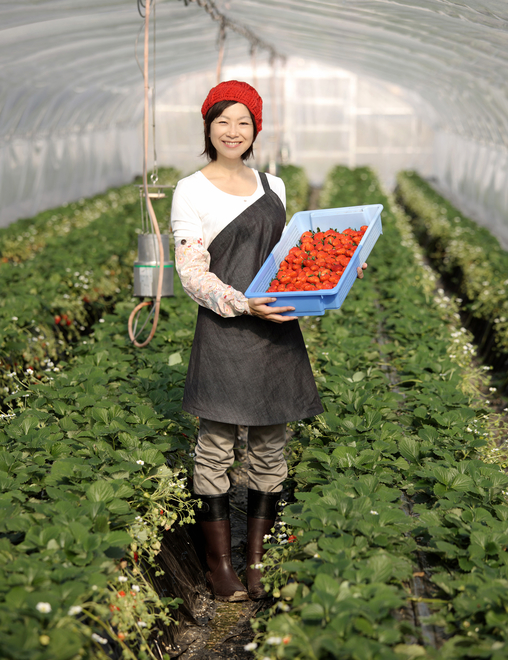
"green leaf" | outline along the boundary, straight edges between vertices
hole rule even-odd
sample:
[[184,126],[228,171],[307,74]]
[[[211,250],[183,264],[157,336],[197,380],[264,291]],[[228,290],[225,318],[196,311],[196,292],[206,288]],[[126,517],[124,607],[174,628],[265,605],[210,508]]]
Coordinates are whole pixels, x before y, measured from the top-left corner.
[[438,499],[442,497],[448,492],[448,488],[444,485],[441,483],[436,483],[433,488],[434,493]]
[[107,409],[98,407],[94,407],[91,412],[92,416],[96,421],[101,422],[106,425],[109,421],[109,414]]
[[22,607],[26,601],[28,594],[26,588],[21,586],[17,586],[12,588],[6,593],[5,598],[5,603],[14,609],[18,609]]
[[440,482],[446,486],[450,487],[455,478],[458,474],[457,470],[452,468],[448,469],[441,467],[437,467],[433,469],[433,476]]
[[66,432],[76,430],[79,428],[74,422],[71,417],[67,415],[67,416],[61,418],[59,422],[60,428],[64,431]]
[[339,594],[340,590],[340,584],[330,576],[319,573],[316,577],[314,584],[314,588],[329,594],[335,597]]
[[335,459],[338,459],[338,465],[341,467],[350,467],[354,465],[357,452],[357,449],[353,447],[339,446],[333,450],[332,455]]
[[391,577],[392,573],[393,563],[392,559],[385,555],[379,554],[380,555],[375,555],[369,559],[368,564],[369,569],[371,569],[372,573],[371,582],[386,582]]
[[72,522],[69,524],[69,528],[77,542],[82,545],[86,545],[85,544],[89,536],[89,532],[88,528],[84,525],[78,522]]
[[108,516],[104,515],[98,515],[95,519],[94,527],[93,528],[95,533],[107,533],[109,530],[109,523],[108,525],[109,520]]
[[109,351],[105,350],[101,350],[103,351],[98,351],[94,356],[95,362],[98,367],[102,361],[106,361],[109,355]]
[[48,646],[48,650],[50,653],[51,660],[70,660],[78,654],[82,648],[82,638],[78,633],[68,629],[69,628],[56,628],[48,631],[50,642]]
[[419,429],[418,435],[422,440],[427,441],[433,443],[437,442],[439,438],[439,433],[436,428],[427,425],[423,425],[423,428]]
[[451,488],[458,491],[467,491],[471,489],[474,485],[473,480],[468,475],[462,474],[458,474],[453,480],[450,485]]
[[318,603],[311,603],[304,606],[301,611],[301,615],[302,619],[319,620],[323,619],[324,613],[324,609],[322,605]]
[[404,458],[412,462],[418,462],[420,454],[420,450],[419,445],[414,439],[409,437],[405,437],[398,443],[399,451]]
[[140,452],[136,452],[136,454],[139,453],[139,457],[147,464],[154,465],[161,465],[165,464],[166,460],[163,454],[159,450],[155,449],[147,449]]
[[341,428],[341,422],[339,417],[335,414],[331,412],[325,412],[318,416],[323,420],[326,425],[330,430],[335,432]]
[[407,461],[402,457],[399,457],[398,459],[390,463],[392,465],[397,468],[401,470],[408,470],[410,466],[409,465]]
[[142,424],[146,424],[148,420],[149,420],[156,416],[155,410],[146,405],[137,405],[132,411],[137,415],[140,420]]
[[54,409],[59,415],[63,416],[70,410],[72,410],[71,406],[70,406],[66,403],[60,400],[56,399],[52,402],[52,404]]
[[444,553],[448,558],[452,558],[456,557],[460,553],[460,549],[450,543],[443,541],[436,541],[436,547]]
[[494,507],[494,508],[499,519],[499,520],[504,521],[504,522],[508,520],[508,506],[504,505],[498,505]]
[[104,539],[107,544],[111,547],[125,547],[131,543],[133,539],[131,537],[127,532],[121,531],[114,531],[106,535]]
[[86,491],[86,495],[89,500],[93,502],[107,502],[113,499],[115,495],[114,490],[110,482],[104,481],[96,481],[89,486]]
[[403,660],[411,660],[422,657],[427,657],[427,654],[425,648],[419,645],[414,644],[408,645],[404,644],[400,644],[394,647],[394,652]]
[[36,428],[40,421],[35,417],[30,416],[26,416],[20,421],[19,425],[24,434],[27,436],[31,429]]
[[95,397],[88,395],[80,395],[75,400],[76,408],[81,409],[93,406],[97,403],[97,399]]
[[116,481],[116,486],[115,497],[124,499],[133,495],[135,491],[131,486],[124,482],[119,485]]
[[282,588],[281,590],[281,594],[283,598],[294,598],[295,595],[299,585],[298,582],[292,582]]
[[174,366],[183,362],[180,352],[176,352],[176,353],[171,354],[168,359],[168,365],[170,366]]
[[318,449],[312,448],[308,450],[311,455],[315,458],[322,463],[329,465],[331,461],[331,457],[323,451]]
[[110,501],[107,505],[108,510],[115,514],[120,515],[124,515],[130,512],[131,510],[128,502],[124,500],[118,499],[117,498]]
[[508,475],[499,471],[497,471],[490,474],[489,477],[492,483],[492,487],[502,487],[508,484]]
[[356,617],[353,623],[354,627],[357,631],[370,637],[374,635],[374,629],[371,623],[362,617]]

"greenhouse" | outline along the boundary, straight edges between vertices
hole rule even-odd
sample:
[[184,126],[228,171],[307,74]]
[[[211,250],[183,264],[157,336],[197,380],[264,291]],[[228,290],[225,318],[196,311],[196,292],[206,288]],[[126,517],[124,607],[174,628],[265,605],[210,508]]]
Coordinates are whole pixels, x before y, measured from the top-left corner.
[[7,660],[222,660],[398,660],[508,657],[508,55],[508,9],[502,0],[87,0],[21,0],[0,6],[0,284],[0,658]]

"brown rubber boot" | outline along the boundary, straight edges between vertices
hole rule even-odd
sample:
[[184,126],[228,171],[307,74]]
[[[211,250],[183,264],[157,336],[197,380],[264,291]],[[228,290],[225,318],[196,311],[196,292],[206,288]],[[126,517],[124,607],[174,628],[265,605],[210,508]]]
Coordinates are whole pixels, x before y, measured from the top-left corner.
[[277,505],[281,496],[281,492],[267,493],[248,488],[248,523],[247,546],[247,574],[248,594],[252,600],[259,600],[270,597],[261,581],[261,570],[254,567],[261,563],[264,553],[264,538],[274,525],[277,513]]
[[206,574],[207,583],[216,599],[221,601],[234,602],[248,600],[248,592],[237,576],[231,564],[231,539],[229,513],[229,495],[227,494],[212,496],[201,495],[197,496],[204,502],[202,508],[198,510],[197,517],[205,539],[206,560],[209,570]]

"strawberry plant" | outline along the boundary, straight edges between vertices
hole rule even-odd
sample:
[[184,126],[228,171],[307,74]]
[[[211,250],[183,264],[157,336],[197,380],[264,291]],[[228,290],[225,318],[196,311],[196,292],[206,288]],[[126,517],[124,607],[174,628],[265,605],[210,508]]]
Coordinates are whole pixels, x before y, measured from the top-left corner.
[[295,502],[286,507],[282,518],[288,532],[296,541],[272,546],[265,559],[267,585],[272,585],[278,602],[254,623],[259,631],[257,658],[464,658],[468,657],[503,658],[508,648],[505,631],[506,530],[508,477],[495,465],[482,462],[480,451],[488,440],[487,410],[470,400],[463,383],[464,371],[473,354],[465,341],[459,345],[467,349],[457,356],[457,308],[451,300],[444,306],[442,294],[432,292],[429,274],[416,257],[400,214],[394,213],[369,170],[348,171],[337,167],[324,191],[331,206],[383,202],[383,243],[370,262],[365,281],[356,284],[342,308],[313,321],[314,331],[322,336],[315,366],[325,412],[322,416],[295,424],[290,472]]
[[[75,324],[68,309],[54,316],[55,332],[59,332],[55,362],[46,359],[40,370],[9,363],[8,386],[0,428],[1,445],[0,460],[0,643],[3,658],[38,659],[105,656],[116,652],[132,658],[153,658],[150,642],[155,627],[172,623],[179,599],[161,597],[147,579],[146,566],[155,566],[163,531],[194,518],[185,474],[190,462],[188,438],[194,434],[194,422],[180,413],[180,401],[195,314],[194,306],[176,284],[176,298],[164,300],[159,331],[149,348],[141,352],[131,346],[126,333],[127,317],[134,304],[125,290],[104,298],[95,316],[88,316],[88,327],[76,327],[73,336],[62,334]],[[66,264],[78,258],[81,240],[74,240]],[[61,258],[55,245],[42,251],[57,263]],[[121,214],[107,230],[119,234],[117,223],[126,224]],[[56,363],[66,347],[66,361]],[[21,339],[31,341],[29,331]],[[34,331],[41,333],[41,322]]]
[[[366,278],[356,284],[342,308],[306,322],[306,337],[325,411],[320,417],[296,423],[289,449],[290,486],[294,494],[263,563],[276,603],[256,620],[256,655],[261,659],[484,658],[500,660],[507,655],[506,622],[507,477],[497,464],[481,459],[490,437],[488,410],[473,395],[469,381],[474,353],[468,332],[460,326],[457,304],[436,289],[436,279],[424,263],[405,216],[386,198],[369,169],[335,168],[323,189],[322,206],[384,203],[382,246],[370,260]],[[126,321],[133,304],[126,289],[97,299],[86,325],[79,326],[69,308],[49,309],[48,325],[54,326],[56,358],[66,346],[67,361],[37,370],[22,352],[42,326],[18,325],[10,318],[18,332],[20,364],[3,363],[8,392],[0,425],[0,646],[6,659],[39,660],[96,657],[154,658],[157,621],[167,626],[177,615],[178,599],[162,599],[147,579],[146,567],[155,566],[164,530],[194,518],[185,478],[196,421],[179,412],[196,310],[175,281],[175,298],[163,300],[159,330],[147,349],[134,349],[126,337]],[[119,241],[116,253],[126,270],[128,260]],[[55,258],[47,244],[39,254]]]
[[463,299],[463,308],[468,315],[467,325],[471,327],[479,342],[483,353],[501,368],[508,352],[508,256],[494,236],[485,228],[479,226],[459,211],[433,189],[430,184],[413,172],[401,172],[398,177],[397,199],[409,215],[416,233],[436,269],[450,284]]
[[164,300],[159,331],[151,345],[142,352],[130,345],[125,328],[132,302],[117,303],[115,313],[106,314],[87,337],[76,344],[65,368],[37,380],[32,374],[20,381],[20,391],[5,398],[9,411],[1,420],[0,485],[0,644],[5,658],[35,660],[80,657],[102,657],[114,648],[123,649],[124,657],[153,658],[148,640],[156,623],[170,623],[179,599],[162,599],[154,590],[141,566],[155,564],[164,530],[194,519],[185,473],[190,464],[188,437],[194,434],[194,422],[179,411],[195,313],[193,304],[177,286],[177,297]]
[[293,165],[287,164],[279,167],[277,174],[284,181],[286,189],[286,214],[288,222],[292,218],[294,214],[307,208],[310,191],[309,183],[305,172],[303,168]]
[[[140,223],[138,190],[132,185],[87,202],[78,203],[69,218],[62,218],[60,213],[56,213],[57,222],[47,218],[48,212],[42,214],[46,222],[36,218],[33,226],[45,228],[45,244],[25,259],[8,260],[0,266],[0,283],[5,293],[0,306],[0,385],[4,392],[11,393],[16,390],[16,379],[28,369],[40,377],[54,368],[58,359],[67,355],[70,343],[75,342],[106,311],[113,308],[116,301],[131,298],[132,265],[136,257],[137,237]],[[162,228],[168,224],[171,199],[170,194],[167,199],[157,203]],[[171,170],[165,174],[168,182],[177,179],[177,171]],[[8,230],[13,234],[18,224],[14,223]]]

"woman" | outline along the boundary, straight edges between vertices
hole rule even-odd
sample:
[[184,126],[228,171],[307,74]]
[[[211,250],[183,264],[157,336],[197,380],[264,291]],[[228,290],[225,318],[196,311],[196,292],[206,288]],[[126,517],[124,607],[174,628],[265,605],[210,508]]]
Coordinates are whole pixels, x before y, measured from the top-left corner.
[[[204,534],[208,567],[207,582],[218,600],[234,601],[266,598],[259,569],[255,568],[263,556],[263,538],[274,524],[277,504],[287,471],[283,455],[287,422],[318,415],[322,410],[297,317],[281,315],[294,307],[269,307],[275,298],[246,299],[244,292],[280,238],[285,225],[285,189],[281,179],[249,168],[243,162],[252,155],[254,142],[262,127],[262,100],[254,88],[244,82],[228,81],[219,84],[210,91],[202,106],[205,145],[204,153],[210,161],[203,169],[179,182],[173,198],[172,223],[175,239],[176,266],[185,291],[200,305],[183,400],[183,409],[200,418],[193,482],[194,492],[203,502],[198,518]],[[234,461],[233,449],[237,425],[248,425],[248,490],[247,591],[231,566],[228,469]]]

